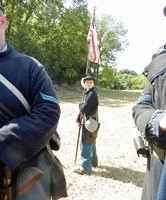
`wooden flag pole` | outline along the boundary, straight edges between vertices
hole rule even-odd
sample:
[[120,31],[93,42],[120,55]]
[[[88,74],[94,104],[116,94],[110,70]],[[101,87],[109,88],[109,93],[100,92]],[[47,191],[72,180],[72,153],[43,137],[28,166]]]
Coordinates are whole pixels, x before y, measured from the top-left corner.
[[[76,165],[77,156],[78,148],[79,140],[80,136],[81,126],[80,126],[78,132],[77,142],[76,149],[75,159],[75,163]],[[89,64],[89,59],[90,51],[90,47],[89,45],[88,59],[87,60],[86,75],[88,74]],[[82,102],[84,100],[85,90],[85,86],[84,88]],[[81,123],[82,119],[82,115],[80,115],[80,125]],[[93,19],[95,16],[95,8],[94,6],[94,10]]]
[[[78,147],[80,135],[81,127],[79,127],[77,139],[76,151],[75,156],[75,165],[76,163],[77,157]],[[88,54],[87,65],[86,70],[86,74],[88,74],[89,64],[89,51]],[[83,95],[82,102],[84,99],[85,91],[85,87],[84,86]],[[80,115],[80,125],[82,120],[82,115]]]

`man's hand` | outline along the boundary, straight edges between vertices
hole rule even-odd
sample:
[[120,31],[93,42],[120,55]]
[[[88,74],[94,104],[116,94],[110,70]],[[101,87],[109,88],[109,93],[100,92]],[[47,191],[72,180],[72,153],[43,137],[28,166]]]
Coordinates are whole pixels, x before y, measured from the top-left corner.
[[159,125],[160,129],[164,131],[166,131],[166,115],[160,120]]
[[78,127],[82,127],[81,126],[80,122],[77,122]]

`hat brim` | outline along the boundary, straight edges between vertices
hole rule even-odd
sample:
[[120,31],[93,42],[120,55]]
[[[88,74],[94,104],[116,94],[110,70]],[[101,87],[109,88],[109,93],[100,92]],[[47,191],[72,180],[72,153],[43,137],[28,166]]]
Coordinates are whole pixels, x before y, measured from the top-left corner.
[[86,80],[93,80],[95,84],[95,80],[92,78],[83,78],[83,80],[84,84]]

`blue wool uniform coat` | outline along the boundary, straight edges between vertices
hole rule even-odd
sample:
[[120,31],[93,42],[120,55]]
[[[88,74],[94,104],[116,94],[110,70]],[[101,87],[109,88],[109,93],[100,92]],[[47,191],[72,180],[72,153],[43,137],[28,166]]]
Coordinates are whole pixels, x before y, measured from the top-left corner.
[[[166,54],[166,50],[164,49],[153,56],[153,58],[149,65],[145,68],[143,73],[147,79],[145,87],[137,103],[133,108],[133,117],[136,125],[138,129],[146,140],[156,146],[166,151],[166,132],[161,131],[159,127],[159,123],[161,119],[166,113]],[[142,200],[156,200],[159,187],[160,195],[164,193],[162,192],[166,190],[166,165],[163,170],[163,164],[166,164],[150,153],[149,157],[147,161],[147,167],[144,182],[142,194]],[[165,192],[165,197],[161,200],[166,199],[166,192]],[[160,184],[160,179],[162,181]]]
[[[37,166],[45,172],[40,181],[39,181],[25,194],[19,197],[17,195],[16,199],[32,200],[33,199],[51,199],[50,188],[50,173],[46,162],[45,161],[45,146],[50,140],[53,134],[55,133],[60,115],[60,109],[55,91],[50,79],[43,67],[37,60],[28,56],[15,52],[10,44],[7,42],[7,50],[3,52],[0,52],[0,74],[4,77],[19,90],[28,102],[31,108],[30,114],[28,113],[19,99],[0,81],[0,101],[10,110],[18,116],[18,118],[10,120],[9,122],[5,121],[0,115],[0,158],[13,172],[23,167],[30,166]],[[36,191],[39,189],[40,187],[40,191]]]
[[92,118],[95,119],[97,122],[98,120],[98,113],[97,115],[98,107],[98,103],[99,105],[97,93],[94,89],[95,88],[91,88],[90,90],[85,92],[84,101],[79,104],[79,111],[80,111],[78,116],[77,117],[76,121],[79,122],[80,122],[80,116],[82,113],[83,117],[82,135],[82,141],[84,145],[92,145],[95,141],[97,137],[98,130],[96,130],[93,134],[86,129],[85,125],[85,121],[91,116],[95,114],[96,114],[96,116]]
[[79,110],[80,112],[78,116],[77,117],[76,121],[79,122],[80,120],[80,114],[83,113],[81,114],[85,113],[87,115],[85,116],[90,116],[96,114],[96,113],[98,109],[98,97],[96,91],[95,92],[94,88],[89,89],[91,90],[85,92],[84,101],[79,104]]
[[80,140],[81,156],[81,163],[80,170],[83,171],[87,172],[91,172],[91,165],[93,166],[97,166],[98,164],[98,159],[96,151],[96,143],[95,143],[98,133],[98,129],[95,131],[93,133],[88,131],[85,126],[85,122],[91,117],[98,122],[98,112],[97,114],[98,108],[98,103],[99,105],[97,93],[94,89],[95,88],[91,88],[90,90],[85,92],[84,101],[79,104],[79,110],[80,112],[76,120],[78,122],[80,122],[80,114],[84,115],[83,116],[82,124],[83,122],[82,129],[82,135]]

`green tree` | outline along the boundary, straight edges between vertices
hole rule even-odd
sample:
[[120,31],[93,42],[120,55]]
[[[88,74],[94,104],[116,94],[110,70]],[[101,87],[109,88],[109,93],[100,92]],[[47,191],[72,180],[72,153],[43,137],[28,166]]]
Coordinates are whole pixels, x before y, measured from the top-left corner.
[[8,24],[6,32],[6,39],[13,45],[15,50],[34,57],[40,61],[45,67],[51,78],[60,84],[64,82],[71,83],[75,82],[82,77],[83,71],[85,75],[86,64],[87,62],[88,47],[86,39],[89,27],[89,19],[86,0],[74,0],[71,7],[69,9],[65,9],[63,5],[63,0],[13,0],[2,0],[1,4],[4,8],[6,17],[8,21]]
[[[101,59],[101,68],[103,68],[105,66],[110,66],[113,68],[116,64],[116,58],[117,52],[123,52],[124,50],[128,45],[128,40],[126,39],[125,38],[128,31],[125,29],[124,25],[121,21],[117,22],[116,18],[111,15],[102,15],[101,19],[96,18],[96,25],[99,42],[100,55]],[[96,72],[98,78],[98,75],[100,66],[96,64],[96,65],[97,66],[93,67],[95,72]],[[91,63],[91,69],[93,65]]]
[[[51,75],[51,78],[55,80],[60,84],[65,82],[69,84],[73,84],[74,83],[81,78],[83,74],[85,74],[86,67],[87,61],[88,49],[87,40],[86,40],[89,27],[89,20],[87,6],[86,1],[77,1],[75,0],[70,8],[66,9],[59,21],[54,34],[54,40],[51,41],[51,45],[48,45],[47,48],[48,50],[46,55],[47,63],[47,67]],[[50,56],[50,52],[51,54],[53,56]]]
[[118,75],[117,79],[120,85],[120,89],[121,88],[129,90],[132,89],[132,81],[131,80],[136,76],[134,76],[130,74],[121,74],[119,75]]
[[119,73],[120,74],[130,74],[136,76],[138,75],[135,71],[131,70],[131,71],[128,69],[122,69],[124,70],[120,70]]
[[99,84],[104,87],[115,88],[113,87],[117,84],[117,80],[115,74],[116,76],[116,72],[115,69],[109,68],[111,67],[104,66],[104,69],[100,72],[99,73]]
[[144,89],[145,85],[145,84],[147,80],[144,75],[141,74],[136,77],[133,77],[131,80],[132,85],[131,89],[138,89],[139,90]]
[[[64,0],[0,0],[1,5],[4,7],[6,17],[8,21],[6,32],[6,38],[14,47],[16,51],[32,56],[39,60],[44,66],[52,79],[57,83],[61,84],[65,82],[69,84],[77,82],[85,73],[87,63],[88,47],[87,36],[90,24],[90,15],[87,8],[88,5],[87,0],[73,0],[70,8],[68,9],[64,8],[63,4]],[[126,35],[127,31],[121,22],[117,23],[113,17],[104,15],[100,20],[96,20],[100,45],[100,52],[102,65],[101,66],[101,70],[107,67],[110,69],[110,77],[113,66],[116,60],[116,52],[123,51],[128,44],[127,40],[124,39]],[[97,78],[99,71],[99,66],[94,63],[90,63],[89,72],[92,71]],[[105,77],[108,83],[109,78]],[[105,76],[105,72],[103,72],[103,76]]]
[[58,19],[62,12],[63,8],[62,0],[54,0],[56,1],[48,0],[10,0],[2,0],[0,4],[4,7],[5,13],[8,23],[6,31],[6,39],[13,45],[15,50],[21,53],[27,54],[36,58],[42,61],[43,56],[44,48],[43,44],[47,38],[48,35],[52,33],[50,31],[52,26],[57,24]]

